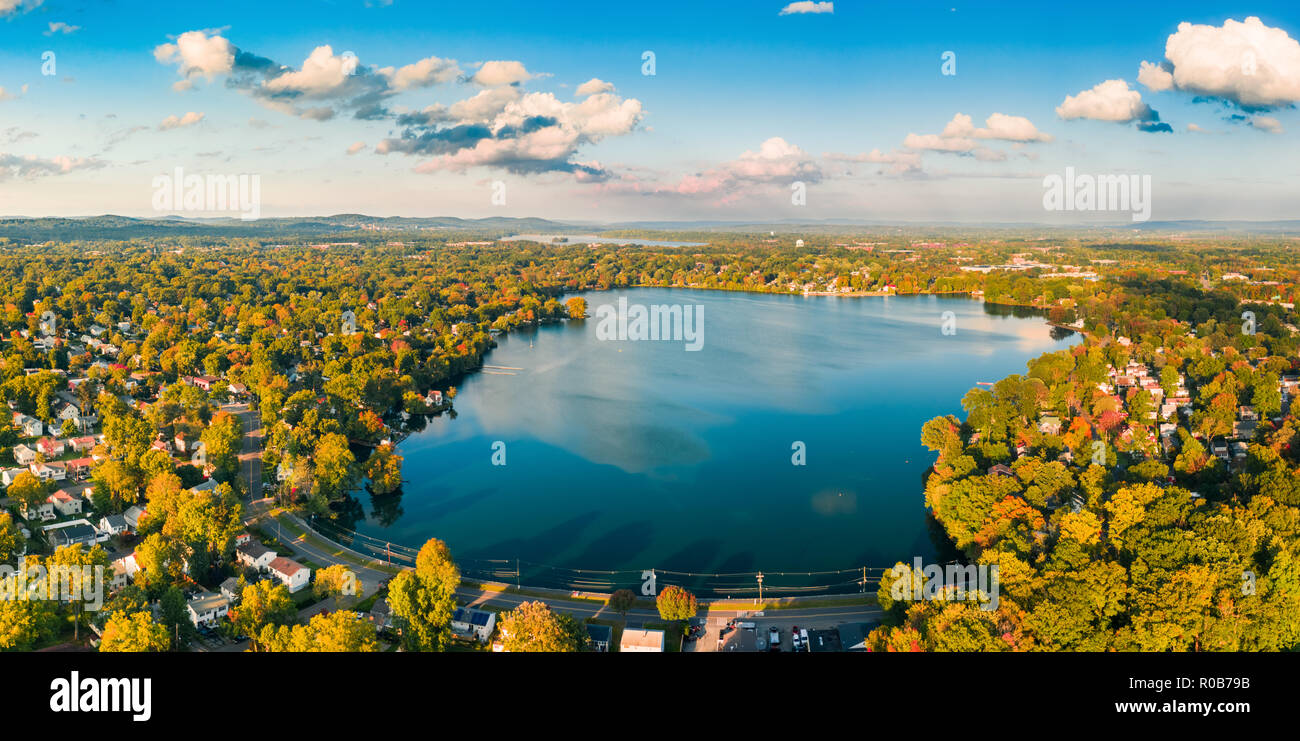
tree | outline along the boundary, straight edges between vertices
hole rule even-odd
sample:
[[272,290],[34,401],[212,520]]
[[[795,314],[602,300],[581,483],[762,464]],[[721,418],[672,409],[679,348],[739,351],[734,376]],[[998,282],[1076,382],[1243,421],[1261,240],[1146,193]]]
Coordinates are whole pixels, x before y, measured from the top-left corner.
[[344,611],[337,611],[327,614],[318,614],[312,617],[307,625],[280,626],[266,625],[259,634],[259,641],[269,652],[374,652],[379,650],[374,628],[369,622],[355,618],[352,614]]
[[418,552],[415,571],[403,571],[389,583],[388,601],[405,643],[411,650],[428,651],[444,651],[450,636],[450,622],[455,609],[455,591],[460,582],[460,572],[451,558],[449,550],[443,541],[431,538]]
[[504,649],[509,652],[577,652],[584,646],[586,637],[585,630],[572,615],[555,613],[542,601],[523,602],[519,607],[505,614],[499,624]]
[[[109,566],[108,553],[98,544],[86,550],[81,543],[69,546],[58,547],[52,556],[48,558],[45,565],[53,577],[55,569],[68,569],[80,575],[100,573]],[[89,596],[86,587],[83,583],[81,590],[69,589],[72,598],[65,601],[70,605],[73,615],[74,639],[79,637],[79,629],[84,611],[84,603]],[[77,583],[75,578],[70,586],[75,587]]]
[[48,486],[26,469],[15,476],[7,491],[8,496],[26,509],[35,508],[45,501],[48,494]]
[[99,650],[103,652],[159,652],[166,651],[170,644],[169,632],[165,626],[155,623],[150,612],[146,610],[133,613],[115,612],[109,616],[104,628]]
[[255,651],[259,649],[259,637],[268,626],[286,625],[296,617],[296,609],[287,588],[282,584],[265,581],[246,586],[242,591],[240,603],[232,612],[232,621],[241,634],[249,636]]
[[238,456],[242,448],[243,430],[240,418],[236,415],[223,411],[214,416],[211,423],[202,433],[200,438],[203,445],[207,462],[226,475],[233,475],[238,469]]
[[182,642],[192,639],[194,632],[194,627],[188,613],[186,597],[179,587],[172,585],[163,593],[160,603],[162,626],[169,642],[175,641],[173,648],[180,649]]
[[634,606],[636,599],[635,593],[629,589],[619,589],[612,593],[607,603],[610,608],[618,613],[625,618],[628,611]]
[[362,584],[355,573],[342,564],[334,564],[316,572],[313,587],[313,591],[318,600],[333,596],[340,609],[346,609],[356,602],[359,594],[363,591]]
[[660,592],[656,600],[656,604],[661,618],[668,621],[683,621],[695,616],[698,610],[697,599],[692,593],[676,585],[669,585]]
[[570,319],[581,319],[586,316],[587,306],[585,299],[581,297],[574,297],[567,300],[565,304]]
[[14,519],[8,511],[0,511],[0,563],[6,564],[13,560],[21,553],[25,551],[26,540]]
[[397,454],[395,446],[390,443],[386,443],[379,446],[371,453],[364,466],[364,473],[371,483],[370,487],[374,494],[385,495],[396,491],[402,486],[402,469],[403,457]]

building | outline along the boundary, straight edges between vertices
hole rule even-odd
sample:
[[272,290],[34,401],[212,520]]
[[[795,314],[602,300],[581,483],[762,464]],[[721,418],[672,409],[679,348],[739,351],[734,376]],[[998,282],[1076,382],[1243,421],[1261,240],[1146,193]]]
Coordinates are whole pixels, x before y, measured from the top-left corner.
[[369,614],[369,619],[374,625],[377,631],[393,627],[391,611],[386,599],[378,599],[372,607]]
[[219,594],[207,592],[200,592],[190,599],[186,606],[192,622],[196,626],[215,626],[217,622],[229,612],[229,599]]
[[585,625],[588,636],[589,644],[594,651],[601,652],[608,652],[612,639],[612,630],[611,626],[591,623]]
[[808,650],[811,652],[842,652],[840,636],[838,630],[810,630],[808,632]]
[[481,643],[488,643],[496,625],[496,613],[465,607],[458,607],[453,615],[451,622],[451,627],[454,634],[462,638],[475,640]]
[[36,458],[36,451],[24,444],[20,444],[14,446],[12,452],[14,459],[19,465],[28,466],[35,462]]
[[285,585],[289,592],[293,593],[299,591],[309,584],[311,570],[291,559],[281,556],[273,559],[267,566],[268,570]]
[[102,532],[106,532],[110,535],[120,535],[129,531],[129,527],[124,516],[120,515],[109,515],[102,518],[98,524],[98,529]]
[[140,570],[134,553],[111,562],[112,576],[110,582],[110,591],[115,592],[128,586],[133,580],[135,574]]
[[131,506],[123,515],[131,531],[138,531],[140,520],[146,515],[146,511],[142,508],[138,506]]
[[246,567],[260,570],[268,568],[277,557],[277,553],[258,542],[251,540],[245,544],[237,546],[235,553],[236,560]]
[[634,629],[624,628],[620,642],[619,652],[665,652],[665,635],[663,630]]
[[51,503],[59,514],[65,516],[69,516],[78,515],[82,513],[83,500],[79,497],[72,494],[64,490],[59,490],[48,496],[47,501]]
[[45,463],[35,462],[29,465],[29,471],[41,481],[61,481],[66,479],[67,473],[66,467],[57,462]]
[[0,475],[0,479],[6,487],[12,484],[19,474],[25,472],[29,472],[28,468],[22,467],[17,468],[5,469]]
[[61,526],[53,526],[45,530],[47,539],[52,546],[56,548],[80,544],[89,548],[98,542],[98,532],[88,523],[82,522]]
[[239,588],[239,579],[235,577],[229,577],[221,583],[219,588],[221,595],[225,597],[230,603],[238,602],[242,594]]
[[850,623],[838,625],[838,630],[841,649],[850,652],[862,652],[867,651],[866,639],[873,626],[867,623]]
[[26,502],[20,502],[19,505],[22,516],[28,521],[39,520],[43,521],[54,520],[56,516],[53,504],[48,499],[35,506],[28,506]]
[[36,442],[36,448],[38,452],[45,456],[46,459],[56,458],[64,454],[65,446],[63,441],[48,437],[44,437]]

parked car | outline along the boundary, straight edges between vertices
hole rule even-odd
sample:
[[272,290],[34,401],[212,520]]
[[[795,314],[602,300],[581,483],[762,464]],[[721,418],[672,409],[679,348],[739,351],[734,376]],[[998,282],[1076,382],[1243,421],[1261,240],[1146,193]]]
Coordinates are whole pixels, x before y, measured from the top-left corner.
[[769,651],[776,652],[782,651],[781,650],[782,639],[780,629],[775,626],[770,626],[768,641]]
[[794,651],[799,651],[804,650],[804,646],[801,642],[801,629],[797,626],[793,626],[791,631],[792,649]]

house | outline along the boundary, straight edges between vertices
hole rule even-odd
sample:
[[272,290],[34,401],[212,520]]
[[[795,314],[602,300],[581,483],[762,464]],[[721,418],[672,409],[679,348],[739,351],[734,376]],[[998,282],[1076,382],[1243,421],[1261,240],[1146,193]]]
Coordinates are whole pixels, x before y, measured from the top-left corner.
[[276,559],[278,554],[257,541],[251,541],[237,547],[235,551],[235,557],[238,562],[246,567],[261,570],[269,567],[272,561]]
[[452,633],[463,638],[475,640],[481,643],[488,643],[496,625],[496,614],[491,612],[479,610],[467,607],[458,607],[454,612],[451,622]]
[[987,472],[988,476],[999,475],[1011,477],[1015,476],[1014,471],[1009,467],[1004,464],[999,463],[989,468]]
[[19,506],[23,517],[29,522],[38,519],[43,521],[54,520],[56,516],[53,504],[47,500],[35,506],[29,507],[26,502],[21,502]]
[[67,473],[66,466],[58,463],[33,463],[29,465],[29,471],[41,481],[58,481],[65,480]]
[[58,462],[65,467],[67,477],[74,479],[83,479],[89,476],[94,463],[94,458],[79,458]]
[[610,644],[612,640],[612,629],[609,625],[593,624],[585,624],[589,642],[593,650],[599,652],[608,652]]
[[36,458],[36,451],[24,444],[20,444],[14,446],[12,453],[15,460],[19,465],[27,466],[35,462]]
[[12,484],[19,474],[25,472],[29,472],[27,468],[23,467],[18,468],[4,469],[0,475],[0,479],[6,487]]
[[98,524],[98,529],[102,532],[106,532],[111,535],[120,535],[129,531],[129,527],[124,516],[120,515],[109,515],[102,518]]
[[867,623],[846,623],[838,626],[841,650],[852,652],[862,652],[867,651],[866,638],[869,634],[873,626]]
[[58,513],[64,516],[69,516],[81,514],[83,501],[80,497],[74,495],[64,490],[59,490],[48,496],[47,499],[54,507]]
[[1055,435],[1059,434],[1061,426],[1061,421],[1057,416],[1051,415],[1046,415],[1040,418],[1039,429],[1044,434]]
[[231,383],[228,387],[229,392],[236,397],[242,397],[248,394],[248,389],[246,385],[242,383]]
[[241,597],[241,592],[239,588],[239,579],[235,577],[229,577],[220,584],[220,593],[231,603],[238,602]]
[[426,395],[424,400],[427,406],[437,406],[443,404],[443,393],[439,390],[430,390]]
[[375,626],[377,631],[393,627],[390,607],[385,599],[380,599],[375,602],[369,614],[369,619]]
[[311,570],[291,559],[284,557],[276,557],[269,563],[268,568],[272,575],[276,576],[288,589],[292,593],[299,591],[308,585]]
[[237,547],[245,544],[250,542],[252,537],[251,534],[244,532],[246,533],[241,533],[235,536],[235,546]]
[[138,506],[131,506],[123,515],[131,531],[138,531],[140,520],[145,516],[146,512],[144,509]]
[[114,560],[111,565],[113,574],[110,581],[110,591],[116,592],[132,583],[135,574],[140,570],[134,553],[127,556]]
[[211,491],[215,491],[217,488],[217,484],[214,479],[209,478],[197,485],[190,488],[190,491],[197,493]]
[[67,441],[68,446],[75,452],[87,452],[93,449],[96,444],[94,436],[83,436],[81,437],[72,438]]
[[[663,630],[634,629],[624,628],[620,642],[619,652],[665,652],[664,643],[665,635]],[[745,631],[735,631],[739,633]]]
[[45,426],[41,420],[19,413],[14,413],[13,420],[13,424],[19,428],[23,436],[28,437],[37,437],[44,434]]
[[192,385],[205,391],[210,391],[212,387],[219,379],[215,377],[206,375],[201,376],[187,377],[184,380]]
[[173,444],[177,452],[186,452],[187,448],[187,442],[184,433],[179,432],[174,436]]
[[196,626],[215,626],[217,622],[229,612],[229,600],[220,594],[208,592],[200,592],[188,601],[186,606],[192,622]]
[[808,632],[808,650],[811,652],[842,652],[842,648],[840,636],[838,630],[816,630],[810,629]]
[[98,541],[98,533],[90,524],[82,522],[85,524],[74,524],[63,526],[46,528],[46,537],[50,544],[56,548],[80,544],[87,547],[95,545]]

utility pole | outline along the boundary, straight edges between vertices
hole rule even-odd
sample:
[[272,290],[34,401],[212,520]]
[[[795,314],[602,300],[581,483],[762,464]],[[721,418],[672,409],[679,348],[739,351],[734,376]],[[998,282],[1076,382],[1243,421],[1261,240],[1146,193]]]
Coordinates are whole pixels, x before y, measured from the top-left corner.
[[865,565],[862,569],[863,574],[861,582],[862,584],[862,592],[865,593],[866,589],[867,580],[866,571]]
[[762,601],[762,591],[764,576],[762,572],[759,572],[756,577],[758,585],[758,602],[761,603]]

